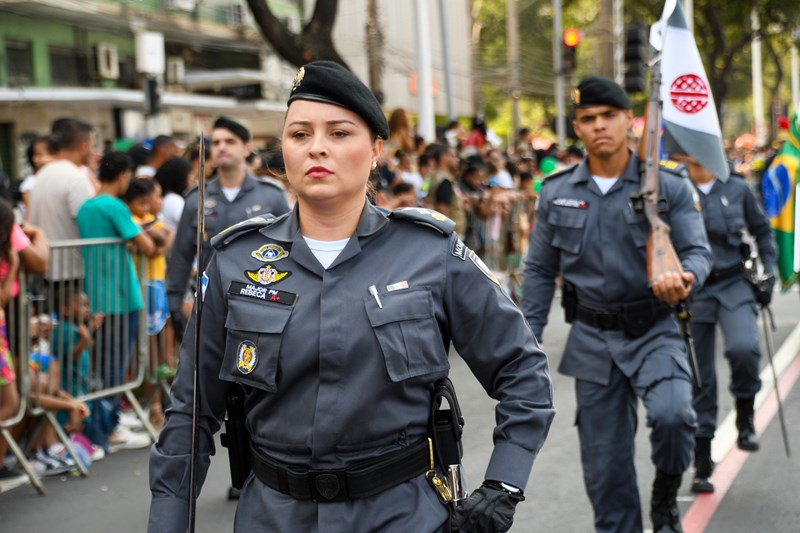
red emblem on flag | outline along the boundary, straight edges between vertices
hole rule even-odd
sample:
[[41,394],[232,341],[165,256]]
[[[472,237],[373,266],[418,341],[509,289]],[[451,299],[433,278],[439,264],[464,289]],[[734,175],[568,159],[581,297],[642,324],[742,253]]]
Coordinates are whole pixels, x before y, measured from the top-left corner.
[[691,114],[700,112],[708,105],[709,99],[709,90],[704,80],[699,76],[692,74],[684,74],[675,79],[670,88],[670,98],[674,106],[682,112]]

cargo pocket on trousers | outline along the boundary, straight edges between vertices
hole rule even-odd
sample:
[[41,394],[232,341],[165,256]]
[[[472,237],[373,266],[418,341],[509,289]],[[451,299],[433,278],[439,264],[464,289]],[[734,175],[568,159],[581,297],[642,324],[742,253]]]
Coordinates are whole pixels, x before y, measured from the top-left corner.
[[373,296],[364,299],[367,314],[381,348],[383,354],[388,375],[392,382],[398,382],[414,377],[448,370],[450,366],[439,329],[433,313],[432,295],[428,289],[409,289],[379,294],[381,308]]
[[283,332],[292,312],[292,306],[288,306],[252,300],[230,298],[228,302],[228,312],[225,325],[227,330],[225,352],[219,377],[223,380],[236,382],[252,386],[270,392],[277,392],[279,353]]

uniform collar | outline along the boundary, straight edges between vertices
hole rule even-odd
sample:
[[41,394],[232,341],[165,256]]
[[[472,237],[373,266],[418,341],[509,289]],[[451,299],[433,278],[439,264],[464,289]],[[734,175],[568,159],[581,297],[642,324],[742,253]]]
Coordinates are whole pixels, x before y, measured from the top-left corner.
[[[640,182],[639,165],[639,160],[636,154],[629,149],[631,156],[627,165],[620,177],[625,181]],[[575,171],[569,179],[569,183],[574,184],[590,182],[589,181],[592,175],[588,167],[588,156],[578,165]]]
[[[283,242],[290,242],[302,238],[299,230],[298,205],[287,215],[279,218],[275,223],[260,230],[263,235],[269,238]],[[388,221],[388,211],[382,208],[377,207],[366,201],[360,217],[356,230],[356,236],[359,238],[371,236],[383,227]]]
[[[240,193],[245,192],[249,192],[255,188],[256,180],[250,172],[246,172],[244,180],[241,185],[240,189]],[[218,195],[222,195],[222,190],[218,176],[206,183],[206,193]]]

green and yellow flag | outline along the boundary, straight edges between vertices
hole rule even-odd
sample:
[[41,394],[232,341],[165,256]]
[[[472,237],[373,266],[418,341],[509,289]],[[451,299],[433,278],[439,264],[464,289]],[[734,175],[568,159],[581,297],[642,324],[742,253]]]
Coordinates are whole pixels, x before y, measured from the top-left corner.
[[796,111],[791,119],[790,135],[767,170],[762,183],[762,196],[766,213],[770,220],[775,236],[778,252],[777,269],[782,288],[785,292],[797,280],[800,269],[800,234],[796,231],[800,225],[800,212],[797,208],[797,199],[800,194],[800,184],[797,179],[800,174],[800,124]]

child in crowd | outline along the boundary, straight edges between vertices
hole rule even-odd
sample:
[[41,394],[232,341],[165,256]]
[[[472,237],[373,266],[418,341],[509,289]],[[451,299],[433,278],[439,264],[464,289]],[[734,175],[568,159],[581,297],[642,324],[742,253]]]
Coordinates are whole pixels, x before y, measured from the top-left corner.
[[[156,369],[156,377],[169,380],[175,376],[176,370],[174,347],[174,335],[171,329],[164,327],[169,317],[166,295],[165,281],[166,269],[166,255],[173,244],[174,234],[164,223],[158,215],[163,204],[162,189],[158,182],[147,178],[137,178],[132,181],[122,198],[132,213],[133,221],[141,227],[149,229],[157,244],[155,253],[146,259],[145,274],[147,282],[148,334],[152,368]],[[156,426],[160,426],[163,422],[160,406],[159,395],[157,391],[151,406],[151,419]]]

